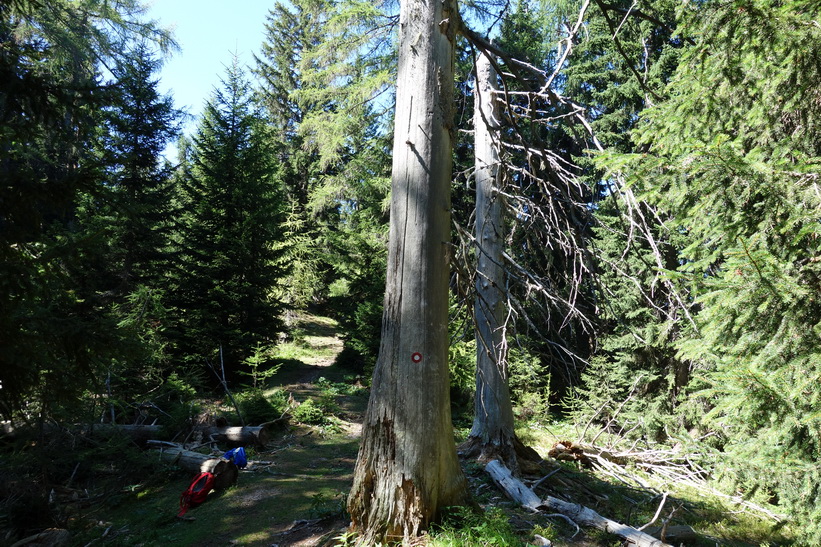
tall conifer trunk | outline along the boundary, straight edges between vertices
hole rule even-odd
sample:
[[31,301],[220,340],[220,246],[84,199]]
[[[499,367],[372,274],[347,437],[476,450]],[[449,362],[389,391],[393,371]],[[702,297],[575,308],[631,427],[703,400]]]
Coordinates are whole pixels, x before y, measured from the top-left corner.
[[505,301],[504,294],[503,245],[502,233],[504,225],[501,197],[497,191],[501,174],[498,146],[498,134],[500,115],[497,98],[494,94],[498,91],[497,74],[486,54],[480,54],[476,63],[476,80],[474,116],[476,205],[475,230],[477,245],[477,269],[475,315],[477,354],[477,364],[474,420],[468,443],[470,454],[478,454],[480,459],[500,459],[516,470],[515,450],[513,446],[514,428],[512,407],[509,393],[504,330]]
[[485,462],[495,459],[501,460],[516,474],[522,465],[532,467],[541,459],[537,453],[520,442],[515,434],[513,410],[508,386],[507,347],[505,336],[506,297],[503,261],[504,239],[504,208],[499,190],[502,172],[499,153],[499,132],[501,116],[499,103],[495,95],[498,91],[497,73],[486,54],[480,54],[477,60],[474,118],[474,142],[476,198],[475,229],[477,256],[476,298],[474,308],[477,361],[474,420],[469,437],[462,447],[463,454]]
[[348,504],[354,528],[361,532],[364,544],[415,537],[439,516],[443,507],[465,503],[468,497],[466,483],[457,459],[451,422],[448,368],[448,293],[450,234],[450,200],[452,133],[454,43],[458,14],[454,0],[404,0],[400,11],[400,45],[393,158],[390,239],[382,336],[353,484]]

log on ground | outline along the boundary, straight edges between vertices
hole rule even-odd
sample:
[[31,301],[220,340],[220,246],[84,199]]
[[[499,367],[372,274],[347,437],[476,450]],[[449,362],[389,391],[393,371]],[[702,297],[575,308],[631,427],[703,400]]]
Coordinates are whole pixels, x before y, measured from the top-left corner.
[[591,509],[577,504],[566,502],[550,496],[541,501],[533,491],[513,476],[509,469],[497,460],[493,460],[487,464],[486,469],[496,484],[512,499],[521,505],[534,511],[541,511],[545,509],[562,514],[582,526],[593,527],[618,536],[638,547],[670,547],[669,545],[648,534],[626,525],[607,519]]
[[268,428],[264,426],[226,427],[205,426],[196,429],[202,433],[204,439],[209,438],[221,444],[232,447],[243,446],[264,446],[270,441],[270,433]]
[[164,435],[164,430],[162,425],[135,425],[113,424],[95,424],[87,428],[92,436],[97,437],[111,438],[117,436],[125,436],[141,446],[146,444],[148,440],[155,439],[162,439]]
[[238,468],[233,462],[192,451],[186,450],[181,447],[170,446],[166,443],[148,442],[154,446],[161,445],[155,449],[163,461],[174,464],[183,469],[192,473],[209,472],[215,476],[214,484],[215,490],[222,490],[236,483],[238,475]]

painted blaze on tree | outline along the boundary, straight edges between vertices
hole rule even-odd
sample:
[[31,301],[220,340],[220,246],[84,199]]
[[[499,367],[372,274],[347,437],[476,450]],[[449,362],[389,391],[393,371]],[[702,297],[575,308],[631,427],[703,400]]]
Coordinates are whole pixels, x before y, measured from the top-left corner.
[[363,534],[363,543],[404,539],[416,536],[438,517],[444,507],[466,503],[469,496],[456,454],[451,421],[447,357],[448,335],[447,329],[450,228],[450,202],[454,45],[458,16],[456,4],[451,0],[409,0],[402,3],[400,15],[400,43],[394,147],[393,152],[390,236],[385,302],[380,351],[373,379],[371,397],[363,426],[363,437],[348,505],[354,528]]

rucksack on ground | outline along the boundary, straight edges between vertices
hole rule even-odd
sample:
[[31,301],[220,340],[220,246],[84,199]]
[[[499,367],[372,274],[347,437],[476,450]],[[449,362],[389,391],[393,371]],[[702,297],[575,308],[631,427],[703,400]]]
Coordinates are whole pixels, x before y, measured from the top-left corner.
[[209,472],[202,472],[194,479],[188,489],[181,494],[180,501],[180,511],[177,516],[183,517],[190,507],[194,507],[202,503],[206,500],[208,494],[214,487],[214,480],[215,476]]
[[228,451],[222,457],[226,459],[233,462],[239,469],[244,469],[247,465],[247,457],[245,451],[243,447],[239,447]]

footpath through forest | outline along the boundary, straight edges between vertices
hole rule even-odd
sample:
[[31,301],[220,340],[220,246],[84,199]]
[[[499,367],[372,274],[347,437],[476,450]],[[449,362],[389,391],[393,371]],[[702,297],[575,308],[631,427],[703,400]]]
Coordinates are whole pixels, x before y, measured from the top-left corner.
[[[157,458],[156,451],[139,452],[133,457],[152,460],[146,473],[129,477],[125,487],[121,481],[99,482],[96,489],[71,489],[74,500],[64,502],[67,527],[72,531],[68,545],[155,546],[322,546],[354,544],[344,506],[352,478],[368,396],[367,382],[360,371],[343,368],[337,359],[343,347],[335,321],[326,318],[304,314],[292,318],[292,338],[280,344],[276,373],[267,378],[263,396],[287,402],[287,416],[264,415],[262,420],[272,424],[264,446],[244,446],[250,464],[239,472],[236,485],[209,494],[205,502],[178,516],[180,494],[188,487],[193,475]],[[668,543],[679,545],[751,545],[789,543],[788,539],[773,536],[773,522],[740,499],[733,504],[700,490],[696,482],[678,492],[656,486],[607,452],[591,454],[561,439],[570,426],[561,422],[545,423],[530,420],[517,430],[519,437],[546,458],[535,475],[523,479],[542,499],[551,496],[592,508],[604,516],[637,527],[648,523],[647,531],[665,535]],[[569,546],[620,545],[617,536],[589,528],[580,528],[563,515],[538,513],[523,508],[502,493],[482,466],[470,460],[462,463],[480,512],[457,511],[448,523],[421,540],[419,545],[542,545]],[[200,419],[210,419],[221,412],[227,415],[233,411],[227,400],[203,402]],[[218,457],[226,448],[205,441],[196,450]],[[633,469],[654,465],[663,469],[665,454],[659,453],[657,462],[639,462]],[[468,427],[455,428],[455,442],[466,439]],[[469,416],[454,416],[457,424],[469,423]],[[675,480],[685,485],[684,474]],[[109,470],[122,476],[122,468]]]

